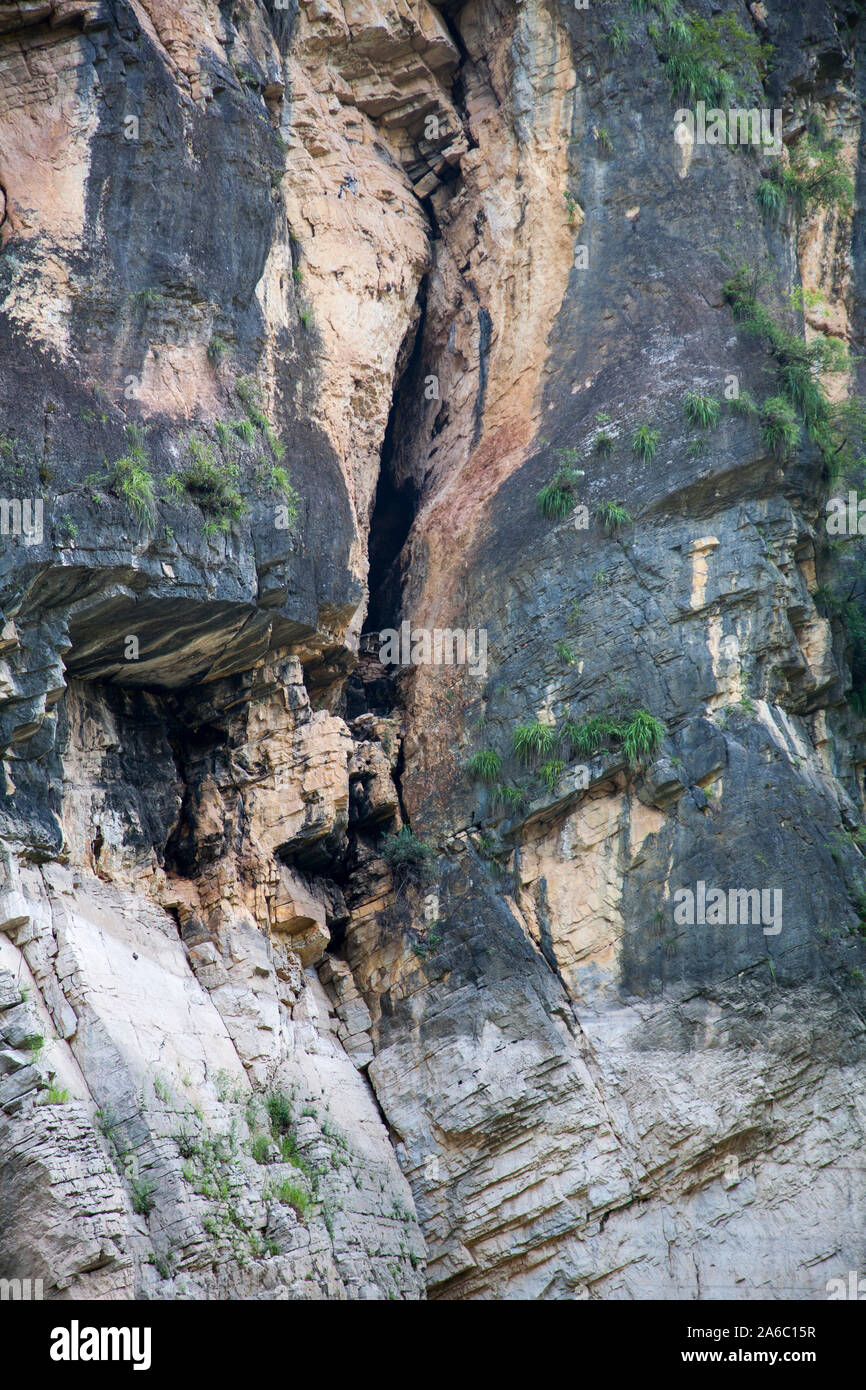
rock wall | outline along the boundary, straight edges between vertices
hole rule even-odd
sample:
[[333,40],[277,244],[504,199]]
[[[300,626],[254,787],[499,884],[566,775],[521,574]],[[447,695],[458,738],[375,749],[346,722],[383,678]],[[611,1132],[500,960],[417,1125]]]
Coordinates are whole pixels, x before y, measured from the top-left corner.
[[[738,326],[723,286],[744,262],[787,331],[859,350],[863,336],[862,215],[835,200],[770,217],[757,200],[773,156],[676,140],[663,5],[575,7],[564,0],[230,0],[0,4],[0,687],[0,1278],[42,1278],[54,1298],[824,1298],[827,1280],[864,1264],[863,725],[851,696],[851,636],[821,597],[834,573],[822,520],[829,475],[814,436],[782,459],[753,413],[723,407],[716,427],[696,432],[682,412],[687,392],[772,394],[767,345]],[[818,117],[858,180],[864,74],[861,6],[688,4],[695,31],[729,13],[735,38],[768,44],[763,87],[750,58],[737,75],[754,104],[781,110],[787,168]],[[614,738],[528,766],[514,754],[514,729],[627,717],[639,706],[665,724],[660,746],[636,759]],[[405,619],[421,628],[484,629],[488,669],[422,664],[395,672],[378,661],[378,629]],[[688,925],[673,915],[675,893],[698,884],[783,894],[779,924]],[[562,463],[582,469],[575,508],[551,520],[535,499]],[[428,853],[401,866],[387,837],[409,825]],[[495,753],[505,799],[469,770],[477,752]],[[857,393],[857,362],[825,379],[834,402]],[[631,441],[640,424],[659,434],[643,459]],[[628,517],[608,525],[599,510],[616,501]]]

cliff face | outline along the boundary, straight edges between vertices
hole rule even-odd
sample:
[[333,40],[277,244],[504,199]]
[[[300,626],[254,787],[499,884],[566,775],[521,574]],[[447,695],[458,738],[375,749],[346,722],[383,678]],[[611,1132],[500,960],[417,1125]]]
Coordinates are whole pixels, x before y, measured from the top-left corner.
[[[0,456],[5,507],[0,545],[0,716],[5,778],[0,805],[0,1277],[43,1278],[48,1297],[472,1298],[824,1297],[826,1280],[864,1263],[863,726],[853,601],[825,601],[851,557],[828,550],[824,512],[833,460],[866,452],[855,398],[865,303],[858,165],[864,85],[862,6],[854,3],[576,6],[561,0],[288,0],[43,0],[0,7]],[[675,130],[677,46],[701,44],[703,66],[729,75],[731,102],[781,111],[783,153],[702,143]],[[383,668],[376,633],[405,619],[417,629],[485,630],[487,669],[431,664]],[[674,904],[699,886],[759,896],[753,923],[691,922]],[[636,753],[623,733],[640,709],[663,724]],[[837,370],[796,375],[795,338]],[[565,502],[553,516],[536,499],[559,470]],[[411,824],[414,862],[399,864],[389,835]],[[529,725],[541,754],[521,760],[513,736]],[[797,201],[803,166],[831,180]]]

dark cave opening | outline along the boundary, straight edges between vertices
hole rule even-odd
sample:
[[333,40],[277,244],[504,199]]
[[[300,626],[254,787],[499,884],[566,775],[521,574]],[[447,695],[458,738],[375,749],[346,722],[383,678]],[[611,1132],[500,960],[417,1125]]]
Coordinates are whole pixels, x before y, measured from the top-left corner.
[[173,709],[167,734],[182,791],[182,802],[177,818],[162,849],[162,861],[167,869],[185,878],[195,878],[202,870],[201,847],[195,832],[195,798],[192,785],[201,783],[203,767],[214,772],[218,761],[222,761],[227,740],[226,730],[215,723],[190,724]]
[[390,410],[381,449],[379,474],[368,534],[368,609],[361,637],[379,633],[383,628],[396,626],[400,620],[405,576],[402,561],[402,554],[419,508],[421,489],[406,467],[402,448],[403,434],[414,420],[413,397],[420,381],[428,286],[426,277],[420,282],[417,298],[418,316],[402,343],[396,368]]
[[411,479],[398,486],[392,477],[393,439],[395,427],[396,397],[384,438],[380,471],[369,534],[369,607],[363,630],[363,634],[376,633],[385,627],[395,626],[399,618],[402,599],[402,577],[401,555],[417,511],[418,491]]
[[414,479],[401,474],[398,441],[412,415],[410,405],[404,398],[407,389],[417,389],[417,373],[424,322],[426,284],[422,282],[419,292],[420,316],[400,350],[404,365],[397,375],[381,451],[379,474],[368,534],[368,608],[361,635],[358,667],[348,678],[345,688],[344,714],[349,721],[366,712],[389,713],[399,702],[395,670],[383,668],[378,659],[379,634],[383,629],[397,627],[401,621],[405,575],[403,552],[419,507],[420,490]]

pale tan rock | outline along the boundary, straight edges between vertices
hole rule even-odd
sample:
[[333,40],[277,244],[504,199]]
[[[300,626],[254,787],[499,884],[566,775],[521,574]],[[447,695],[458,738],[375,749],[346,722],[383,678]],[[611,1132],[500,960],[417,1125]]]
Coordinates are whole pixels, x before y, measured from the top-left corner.
[[290,947],[304,967],[314,964],[322,955],[330,940],[324,906],[308,892],[295,876],[283,867],[280,874],[280,881],[272,907],[272,931],[288,937]]

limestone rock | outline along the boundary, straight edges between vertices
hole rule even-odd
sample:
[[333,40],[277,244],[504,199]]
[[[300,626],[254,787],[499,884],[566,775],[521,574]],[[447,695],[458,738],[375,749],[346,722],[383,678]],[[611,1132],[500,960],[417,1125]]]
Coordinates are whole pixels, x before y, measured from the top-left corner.
[[[675,140],[669,72],[642,16],[630,15],[628,54],[611,45],[607,10],[538,0],[303,0],[299,5],[28,0],[0,6],[0,1170],[0,1278],[43,1278],[52,1299],[824,1298],[827,1275],[859,1267],[864,1203],[863,860],[862,652],[856,624],[861,540],[826,546],[826,459],[809,427],[784,461],[767,443],[765,400],[792,380],[730,313],[720,241],[733,235],[775,322],[812,345],[852,347],[851,360],[821,381],[834,408],[863,383],[863,238],[843,198],[764,219],[758,192],[776,156]],[[771,46],[788,173],[820,119],[853,180],[862,139],[862,7],[780,2],[735,11]],[[405,620],[420,628],[485,633],[485,662],[384,666],[379,630]],[[781,894],[779,917],[711,922],[674,909],[715,887],[728,907]],[[545,516],[537,497],[564,466],[580,474],[569,513]],[[720,402],[716,426],[694,431],[682,406],[694,391]],[[528,764],[514,753],[516,728],[530,726],[547,750]],[[644,748],[623,733],[640,710],[661,721]],[[653,458],[634,447],[640,424],[660,437]],[[387,837],[406,829],[399,872]],[[632,520],[605,525],[615,499]]]

